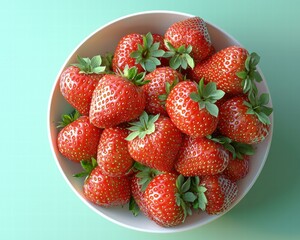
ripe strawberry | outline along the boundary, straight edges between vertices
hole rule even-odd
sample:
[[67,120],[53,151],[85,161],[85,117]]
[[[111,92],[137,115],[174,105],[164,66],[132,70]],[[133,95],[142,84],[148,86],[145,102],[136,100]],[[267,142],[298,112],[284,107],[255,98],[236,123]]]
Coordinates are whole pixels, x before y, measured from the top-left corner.
[[145,166],[137,162],[134,165],[134,170],[135,168],[138,172],[131,178],[131,189],[132,197],[130,201],[129,208],[133,213],[135,217],[136,216],[138,215],[140,210],[146,216],[150,218],[151,218],[145,201],[144,194],[145,190],[154,177],[161,173],[160,172],[154,169]]
[[221,105],[220,110],[218,128],[221,134],[228,137],[234,141],[242,143],[251,144],[258,143],[264,140],[269,133],[270,129],[270,120],[268,116],[272,113],[272,109],[268,107],[264,106],[269,102],[269,98],[268,94],[262,94],[258,99],[254,94],[249,95],[249,100],[242,96],[238,96],[230,99]]
[[159,61],[158,57],[163,57],[164,51],[162,50],[163,46],[161,43],[161,39],[158,34],[154,36],[150,33],[144,35],[133,33],[125,36],[121,39],[116,48],[113,60],[113,71],[117,73],[124,70],[127,65],[130,67],[137,67],[139,73],[145,70],[149,72],[153,71],[156,67],[156,66],[161,64],[160,59]]
[[60,77],[60,90],[65,99],[77,110],[83,115],[89,116],[90,105],[92,97],[93,92],[100,79],[105,75],[103,73],[106,67],[100,66],[102,61],[100,55],[94,57],[90,60],[89,58],[82,58],[78,55],[77,59],[79,63],[78,64],[74,64],[63,71]]
[[222,144],[213,141],[204,137],[198,138],[194,138],[186,136],[183,141],[182,147],[177,161],[176,160],[175,168],[179,173],[185,176],[191,176],[212,175],[220,173],[224,171],[228,164],[229,160],[229,152],[224,148]]
[[249,161],[250,157],[249,156],[254,154],[254,150],[252,146],[251,145],[234,142],[230,144],[233,145],[235,150],[233,155],[231,152],[229,155],[229,162],[226,168],[223,172],[224,175],[232,181],[235,182],[243,178],[248,174],[249,170]]
[[168,173],[164,173],[156,176],[149,184],[144,193],[144,197],[149,214],[152,219],[159,225],[164,227],[168,227],[175,226],[184,222],[186,217],[191,214],[190,203],[195,201],[196,197],[190,190],[190,177],[186,181],[182,175],[178,177],[174,174]]
[[257,89],[254,83],[254,79],[259,82],[263,80],[256,70],[256,65],[258,64],[260,57],[255,53],[249,54],[247,50],[241,47],[235,46],[230,46],[214,54],[203,62],[198,63],[195,67],[191,72],[192,79],[198,81],[203,77],[206,83],[211,82],[215,82],[218,88],[229,94],[238,94],[250,92]]
[[209,175],[201,177],[200,186],[203,186],[206,190],[204,194],[205,194],[207,201],[206,207],[205,209],[208,214],[218,214],[222,213],[228,209],[232,204],[236,198],[236,197],[238,193],[238,188],[235,182],[233,182],[223,175],[218,174],[216,175]]
[[218,120],[218,108],[214,103],[223,97],[224,92],[216,89],[216,85],[214,83],[210,83],[205,86],[204,87],[203,80],[201,80],[199,86],[194,82],[187,80],[178,83],[171,91],[167,99],[166,104],[166,109],[169,116],[174,124],[178,128],[184,133],[193,137],[202,137],[213,133],[217,126]]
[[145,107],[146,103],[145,95],[140,85],[146,84],[143,81],[144,73],[137,74],[137,68],[134,67],[130,69],[126,68],[123,76],[108,74],[103,77],[99,82],[93,93],[90,112],[90,119],[91,123],[100,128],[108,128],[134,119],[141,115]]
[[97,154],[97,161],[98,165],[103,173],[104,174],[114,177],[117,176],[123,176],[127,174],[131,168],[134,162],[128,151],[127,142],[125,139],[128,136],[129,132],[127,129],[123,129],[118,127],[112,127],[104,129],[99,142]]
[[206,24],[202,18],[196,17],[192,17],[175,23],[169,27],[165,34],[166,46],[170,51],[166,56],[172,56],[170,62],[170,66],[175,69],[176,69],[180,66],[186,70],[188,64],[192,69],[194,66],[194,60],[197,62],[204,60],[213,50],[209,34],[207,28]]
[[[78,117],[80,116],[77,112],[74,116],[63,115],[64,123],[60,126],[66,126],[58,133],[57,143],[59,152],[64,156],[69,159],[76,162],[80,162],[82,160],[88,160],[93,157],[95,158],[97,154],[97,148],[100,137],[102,130],[94,126],[90,122],[89,117],[85,116]],[[65,121],[68,120],[68,122]]]
[[81,161],[81,166],[83,167],[84,171],[80,173],[73,175],[75,177],[81,177],[86,176],[83,187],[83,193],[86,199],[100,206],[105,207],[124,205],[129,202],[131,194],[130,187],[130,182],[129,177],[125,176],[121,177],[111,177],[107,175],[104,175],[99,167],[96,160],[92,158],[92,161]]
[[151,81],[142,87],[146,95],[146,106],[145,110],[149,113],[154,114],[160,114],[167,115],[164,104],[171,87],[183,79],[181,74],[175,70],[169,67],[159,67],[152,72],[146,75],[145,79]]
[[172,171],[182,140],[181,132],[175,127],[171,120],[167,117],[157,115],[153,116],[153,115],[148,116],[148,115],[145,111],[141,116],[139,122],[130,123],[133,126],[128,129],[134,131],[126,138],[128,141],[128,149],[130,154],[134,160],[143,164],[147,166],[158,170],[167,172]]

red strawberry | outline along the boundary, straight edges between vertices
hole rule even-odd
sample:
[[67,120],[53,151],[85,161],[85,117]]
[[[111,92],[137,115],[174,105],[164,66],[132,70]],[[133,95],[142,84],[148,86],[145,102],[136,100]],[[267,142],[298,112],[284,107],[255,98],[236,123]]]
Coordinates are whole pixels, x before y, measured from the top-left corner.
[[164,52],[162,49],[163,47],[161,39],[158,35],[152,36],[151,32],[145,35],[133,33],[123,37],[118,44],[117,48],[116,48],[113,60],[113,69],[116,73],[125,69],[126,65],[130,67],[134,66],[138,68],[138,72],[141,72],[145,70],[149,72],[153,71],[156,67],[156,66],[161,64],[158,58],[163,56]]
[[125,69],[124,76],[121,76],[109,74],[105,75],[99,82],[93,93],[90,112],[90,117],[91,123],[100,128],[108,128],[134,119],[141,115],[145,107],[146,103],[145,95],[140,85],[145,84],[142,81],[144,74],[137,74],[137,70],[135,67],[130,69]]
[[149,113],[154,114],[160,114],[167,115],[164,105],[166,99],[171,87],[183,79],[181,74],[175,70],[169,67],[162,67],[154,69],[154,71],[146,75],[145,79],[151,81],[142,87],[146,95],[146,106],[145,110]]
[[131,178],[131,188],[132,198],[129,205],[129,210],[131,210],[135,216],[138,215],[139,211],[143,212],[145,216],[151,218],[149,214],[148,208],[147,208],[144,196],[144,192],[146,188],[151,181],[156,175],[160,174],[160,172],[156,170],[145,166],[136,162],[134,165],[135,169],[139,171]]
[[218,175],[210,175],[204,176],[201,178],[200,185],[204,187],[205,187],[206,190],[204,194],[205,194],[207,200],[206,209],[205,209],[208,214],[218,214],[222,213],[228,209],[232,204],[236,198],[238,192],[238,188],[236,184],[223,175],[222,175],[216,174]]
[[178,83],[171,91],[167,99],[166,104],[166,109],[169,116],[174,124],[184,133],[193,137],[202,137],[213,133],[217,126],[218,120],[218,108],[214,103],[218,100],[224,96],[224,92],[216,89],[215,83],[210,83],[207,85],[205,87],[202,80],[199,85],[194,82],[186,80]]
[[252,146],[250,145],[234,142],[230,143],[234,148],[235,149],[234,154],[230,153],[229,158],[229,162],[226,168],[223,172],[224,175],[228,177],[231,181],[235,182],[243,178],[248,174],[249,170],[249,161],[250,157],[249,156],[254,154],[254,150]]
[[178,225],[185,221],[186,216],[191,214],[190,205],[197,197],[191,192],[189,192],[190,188],[190,179],[185,181],[183,176],[181,174],[178,178],[176,174],[166,173],[162,174],[158,175],[150,182],[145,191],[144,196],[147,208],[151,218],[159,225],[165,227],[169,227]]
[[105,129],[104,130],[100,138],[97,155],[97,161],[98,165],[103,173],[110,176],[123,176],[127,174],[131,168],[134,162],[128,151],[127,142],[125,139],[128,136],[129,132],[127,129],[123,129],[118,127],[113,127]]
[[258,98],[254,95],[250,95],[249,99],[248,101],[245,97],[239,96],[230,99],[220,106],[220,110],[218,128],[221,134],[228,137],[234,141],[243,143],[250,144],[258,143],[264,140],[268,134],[270,130],[270,120],[268,116],[272,113],[272,109],[263,105],[268,104],[269,98],[268,94],[263,94]]
[[166,44],[167,48],[173,53],[172,59],[170,60],[170,64],[172,68],[177,69],[180,65],[186,70],[187,63],[192,69],[194,67],[194,63],[190,60],[191,56],[196,62],[201,61],[207,57],[213,50],[209,34],[207,28],[206,23],[201,18],[197,17],[192,17],[179,22],[175,23],[169,27],[165,34]]
[[220,173],[227,167],[229,159],[229,154],[227,150],[219,143],[213,141],[204,137],[200,138],[194,138],[186,136],[183,143],[178,159],[175,165],[175,169],[180,173],[185,176],[191,176],[212,175]]
[[129,129],[133,132],[127,137],[129,153],[135,161],[139,162],[147,166],[158,170],[167,172],[172,171],[181,143],[182,139],[181,133],[174,125],[171,120],[167,117],[157,115],[155,116],[149,115],[145,112],[141,115],[139,122],[130,123],[133,125]]
[[83,187],[83,193],[85,198],[93,203],[103,207],[108,207],[115,206],[124,205],[129,202],[131,194],[130,187],[130,181],[129,177],[125,176],[121,177],[111,177],[107,175],[104,175],[99,167],[96,160],[92,158],[92,161],[81,161],[81,165],[84,171],[80,173],[73,175],[75,177],[82,177],[86,176]]
[[234,94],[239,94],[249,92],[257,89],[254,83],[254,79],[259,82],[262,80],[260,75],[256,70],[256,66],[259,61],[259,56],[255,53],[249,54],[246,49],[236,46],[232,46],[224,49],[214,54],[210,57],[204,61],[197,64],[193,70],[191,70],[192,74],[192,79],[198,81],[202,78],[204,78],[205,82],[214,82],[217,84],[217,88],[222,90],[227,93]]
[[93,157],[95,158],[97,154],[97,148],[100,137],[102,130],[94,126],[90,122],[89,117],[85,116],[81,116],[77,120],[78,114],[74,114],[77,115],[72,120],[70,116],[64,116],[65,120],[69,120],[66,126],[60,131],[58,135],[57,142],[59,152],[67,158],[73,161],[78,162],[82,160],[88,160]]
[[77,110],[83,115],[89,115],[90,105],[92,97],[93,92],[100,79],[104,76],[103,72],[105,68],[104,66],[100,66],[101,62],[101,56],[96,56],[91,59],[87,58],[82,58],[78,56],[77,58],[79,63],[69,67],[63,71],[60,77],[60,90],[62,94],[69,103]]

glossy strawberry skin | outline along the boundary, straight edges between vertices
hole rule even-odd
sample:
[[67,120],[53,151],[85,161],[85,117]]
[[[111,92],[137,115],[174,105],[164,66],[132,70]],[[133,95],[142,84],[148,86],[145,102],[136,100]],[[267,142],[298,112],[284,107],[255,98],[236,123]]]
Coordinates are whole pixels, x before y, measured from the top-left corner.
[[159,225],[164,227],[168,227],[175,226],[183,222],[184,218],[184,213],[182,208],[176,204],[176,199],[175,195],[178,191],[176,187],[176,180],[177,176],[173,174],[169,173],[165,173],[156,176],[149,184],[146,189],[144,195],[145,201],[151,218]]
[[206,138],[194,138],[186,136],[183,141],[182,147],[177,161],[176,160],[175,168],[178,172],[185,176],[193,176],[212,175],[220,173],[224,171],[228,164],[229,160],[229,154],[227,150],[220,144]]
[[189,97],[192,92],[197,92],[197,88],[195,83],[189,80],[185,80],[177,84],[170,93],[167,99],[166,104],[166,109],[169,116],[174,124],[178,128],[184,133],[193,137],[202,137],[213,133],[217,126],[218,118],[213,116],[204,108],[200,110],[198,103],[194,101]]
[[78,67],[72,66],[64,70],[60,77],[60,90],[65,99],[82,115],[89,116],[90,105],[92,97],[93,92],[99,81],[105,74],[91,74],[79,73],[80,69]]
[[98,165],[103,173],[110,176],[114,177],[119,176],[124,176],[128,173],[134,162],[128,151],[127,142],[125,139],[128,136],[129,132],[127,129],[123,129],[118,127],[108,128],[104,129],[99,142],[97,154],[97,161]]
[[151,134],[147,135],[142,139],[138,137],[128,142],[128,149],[130,154],[135,161],[142,163],[142,164],[160,171],[164,171],[169,172],[173,170],[174,165],[182,140],[182,136],[180,131],[176,128],[172,122],[168,117],[160,116],[155,123],[155,131]]
[[94,126],[90,122],[89,117],[85,116],[82,116],[76,120],[65,127],[60,131],[58,135],[57,142],[59,152],[67,158],[75,162],[79,162],[82,160],[89,160],[93,157],[96,158],[97,154],[97,148],[100,137],[102,130]]
[[242,80],[235,74],[245,70],[245,62],[247,58],[248,54],[247,50],[243,48],[236,46],[231,46],[220,51],[214,54],[208,58],[204,61],[196,64],[195,68],[191,70],[192,74],[190,74],[195,81],[199,81],[202,77],[206,83],[211,82],[215,82],[218,89],[222,90],[226,93],[232,94],[234,95],[243,93]]
[[248,107],[244,105],[244,101],[248,100],[242,96],[238,96],[230,99],[221,105],[219,114],[219,118],[218,129],[222,135],[224,135],[237,142],[249,144],[255,144],[260,142],[264,140],[269,133],[270,125],[268,125],[261,123],[256,115],[252,114],[247,114]]
[[206,24],[201,18],[197,17],[193,17],[182,21],[177,22],[172,25],[168,29],[165,34],[165,39],[169,41],[176,49],[182,45],[186,47],[191,44],[192,50],[191,55],[196,62],[204,60],[213,50],[209,34],[207,29]]
[[128,203],[131,195],[130,186],[130,181],[128,177],[112,177],[105,175],[101,171],[101,170],[97,165],[92,171],[88,178],[85,181],[83,187],[83,192],[86,199],[100,206],[107,207],[115,206],[124,205]]
[[143,214],[149,218],[151,218],[150,215],[149,211],[146,204],[144,196],[144,192],[142,190],[142,186],[139,184],[140,178],[136,176],[137,172],[131,179],[131,192],[132,196],[140,209],[140,210]]
[[238,181],[243,178],[248,174],[249,170],[249,161],[250,157],[246,155],[243,156],[243,159],[237,159],[239,158],[233,159],[232,154],[230,154],[229,162],[227,167],[226,168],[223,172],[224,175],[232,181],[234,182]]
[[204,186],[207,190],[205,193],[207,199],[206,212],[209,214],[218,214],[222,213],[230,208],[232,204],[235,200],[237,196],[238,192],[238,188],[235,182],[233,182],[223,175],[218,174],[216,175],[209,175],[201,177],[200,185]]
[[131,82],[121,76],[115,75],[107,74],[100,80],[94,91],[92,98],[90,113],[90,119],[91,123],[100,128],[107,128],[118,125],[118,124],[132,120],[140,116],[144,109],[146,104],[146,98],[142,88],[135,85]]
[[159,67],[161,68],[157,68],[152,72],[150,73],[145,76],[145,80],[149,80],[150,82],[142,87],[146,95],[146,106],[145,110],[149,113],[154,114],[158,114],[167,115],[166,109],[158,97],[161,95],[166,94],[166,88],[165,90],[166,82],[172,84],[174,80],[178,79],[180,82],[183,78],[181,74],[175,70],[169,67]]

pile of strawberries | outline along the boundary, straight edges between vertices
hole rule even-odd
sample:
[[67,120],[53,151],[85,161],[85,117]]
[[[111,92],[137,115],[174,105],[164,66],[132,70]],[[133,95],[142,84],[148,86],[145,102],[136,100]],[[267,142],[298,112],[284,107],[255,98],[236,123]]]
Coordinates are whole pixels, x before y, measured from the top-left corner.
[[272,109],[268,107],[269,95],[265,93],[259,95],[256,83],[262,80],[256,69],[260,57],[255,53],[249,54],[243,47],[231,46],[215,53],[205,22],[200,17],[194,17],[172,24],[163,36],[149,33],[145,35],[134,33],[124,36],[119,42],[114,54],[107,54],[104,58],[98,55],[90,59],[78,57],[78,62],[64,70],[60,77],[60,89],[63,96],[77,110],[69,115],[64,115],[57,141],[59,151],[66,158],[83,166],[83,172],[73,175],[77,177],[85,177],[83,192],[86,199],[100,206],[107,207],[128,204],[135,216],[140,211],[161,226],[168,227],[180,224],[191,214],[196,211],[205,211],[209,214],[219,214],[228,209],[237,196],[238,188],[236,182],[245,177],[249,170],[249,156],[254,154],[253,144],[259,143],[265,139],[270,130],[270,116]]

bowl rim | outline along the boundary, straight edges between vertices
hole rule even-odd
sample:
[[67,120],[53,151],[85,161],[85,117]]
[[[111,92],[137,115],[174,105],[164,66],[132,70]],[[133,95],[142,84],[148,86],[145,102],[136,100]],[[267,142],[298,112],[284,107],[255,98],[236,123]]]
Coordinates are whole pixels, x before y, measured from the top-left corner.
[[[188,17],[195,17],[196,15],[184,12],[164,10],[152,10],[150,11],[142,11],[129,14],[123,16],[110,21],[106,24],[102,25],[83,39],[74,49],[69,55],[64,62],[61,67],[56,77],[51,90],[50,95],[48,102],[47,115],[47,130],[48,138],[50,145],[51,151],[54,158],[57,166],[60,172],[64,179],[72,190],[82,202],[95,212],[111,222],[126,228],[141,232],[156,233],[171,233],[187,231],[193,229],[203,226],[219,218],[228,212],[241,201],[254,185],[264,166],[266,162],[270,149],[272,141],[274,125],[274,121],[273,114],[270,115],[271,126],[269,136],[269,142],[265,151],[263,158],[264,159],[255,175],[250,183],[247,187],[235,202],[225,212],[218,215],[215,215],[205,221],[200,225],[195,224],[193,225],[187,225],[181,228],[161,228],[161,230],[156,230],[144,229],[123,223],[116,220],[110,217],[99,211],[78,192],[71,183],[64,172],[59,162],[55,153],[54,147],[52,143],[53,141],[51,134],[51,117],[50,115],[53,101],[53,97],[59,77],[66,66],[69,60],[74,54],[85,42],[96,34],[103,29],[110,25],[123,20],[129,18],[141,15],[152,14],[174,14],[183,16]],[[227,32],[210,22],[205,20],[206,23],[216,29],[223,34],[230,38],[241,46],[243,47],[243,45]],[[269,104],[273,106],[270,92],[267,83],[265,83],[265,87],[270,97]],[[261,75],[264,80],[265,78],[258,65],[257,69]]]

